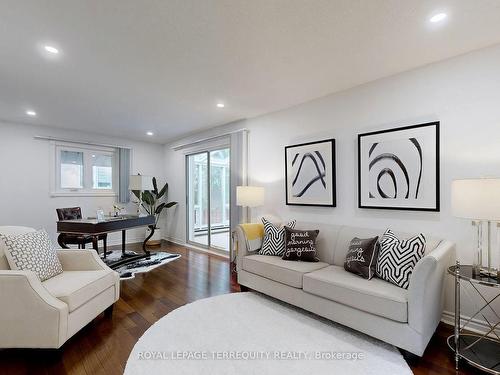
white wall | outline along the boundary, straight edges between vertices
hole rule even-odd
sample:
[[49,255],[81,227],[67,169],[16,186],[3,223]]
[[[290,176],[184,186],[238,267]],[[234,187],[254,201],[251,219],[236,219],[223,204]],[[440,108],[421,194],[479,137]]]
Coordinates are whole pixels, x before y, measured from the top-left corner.
[[[232,128],[245,126],[249,131],[249,174],[250,184],[266,186],[266,204],[262,210],[254,210],[255,214],[269,213],[284,218],[295,218],[302,221],[345,224],[383,229],[389,227],[399,230],[423,231],[428,234],[450,239],[457,243],[458,259],[469,264],[472,259],[472,228],[469,222],[452,216],[450,208],[450,184],[453,179],[464,177],[500,176],[500,45],[492,47],[377,81],[296,106],[292,108],[214,130],[209,135]],[[441,213],[434,213],[357,209],[357,134],[368,131],[421,123],[434,120],[441,120]],[[319,208],[286,206],[284,190],[284,147],[291,144],[335,137],[337,148],[337,208]],[[169,145],[165,147],[166,177],[171,185],[171,198],[182,202],[169,222],[171,228],[167,235],[178,240],[185,240],[185,221],[183,156]],[[453,294],[448,289],[446,309],[451,311]]]
[[[84,216],[94,216],[97,208],[102,207],[106,213],[112,210],[113,204],[117,201],[117,197],[50,197],[50,155],[51,149],[49,141],[33,139],[37,135],[50,136],[74,140],[128,146],[132,148],[132,173],[138,173],[155,176],[163,182],[165,170],[163,166],[164,153],[161,145],[132,141],[82,132],[68,131],[60,129],[0,122],[0,225],[20,225],[46,229],[54,240],[56,239],[56,224],[57,218],[55,209],[61,207],[81,206]],[[136,242],[144,238],[144,230],[136,229],[127,232],[127,242]],[[110,235],[108,241],[112,243],[122,242],[120,233]],[[131,203],[127,208],[130,212],[135,213],[135,206]]]

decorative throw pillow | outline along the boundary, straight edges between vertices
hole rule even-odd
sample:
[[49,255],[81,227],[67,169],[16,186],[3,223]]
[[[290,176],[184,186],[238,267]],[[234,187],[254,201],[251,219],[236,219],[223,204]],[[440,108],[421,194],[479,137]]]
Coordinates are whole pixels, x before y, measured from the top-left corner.
[[417,262],[424,256],[426,244],[425,236],[422,233],[406,240],[399,240],[389,228],[380,239],[380,250],[376,268],[377,276],[402,288],[407,289],[409,286],[410,277]]
[[45,230],[40,230],[19,235],[11,236],[3,236],[2,239],[5,245],[5,254],[12,270],[26,270],[33,271],[42,282],[63,272],[62,266],[58,258],[49,236]]
[[319,230],[296,230],[285,226],[285,250],[282,259],[295,261],[318,262],[319,260],[316,256],[316,239],[319,233]]
[[359,275],[368,280],[372,279],[376,272],[376,266],[379,249],[378,236],[377,237],[365,239],[361,239],[356,237],[351,240],[344,265],[345,270]]
[[[264,237],[262,247],[258,253],[262,255],[267,255],[282,256],[285,251],[285,242],[284,238],[285,234],[285,228],[276,225],[272,223],[264,218],[261,219],[264,225]],[[286,226],[293,229],[296,223],[296,220],[293,220],[286,224]]]

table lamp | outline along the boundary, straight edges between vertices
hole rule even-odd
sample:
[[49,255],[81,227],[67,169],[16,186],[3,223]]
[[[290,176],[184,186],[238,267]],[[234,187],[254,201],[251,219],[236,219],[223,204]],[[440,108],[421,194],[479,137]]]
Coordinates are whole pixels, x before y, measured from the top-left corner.
[[[490,277],[499,277],[500,267],[496,269],[492,266],[491,236],[492,228],[492,222],[500,222],[500,178],[481,178],[479,179],[466,179],[454,180],[452,183],[452,209],[454,216],[458,217],[471,219],[473,223],[477,228],[477,250],[474,259],[474,269],[477,275],[481,274]],[[483,222],[487,223],[487,234],[486,243],[487,251],[486,258],[487,266],[483,267]],[[500,262],[500,254],[498,254],[498,262]]]
[[148,176],[137,174],[139,175],[131,175],[129,181],[129,190],[134,191],[139,191],[139,203],[137,212],[138,216],[140,212],[140,208],[142,205],[142,191],[150,191],[154,189],[152,181],[152,176]]
[[236,191],[236,206],[247,207],[246,216],[247,223],[251,220],[249,208],[261,206],[265,203],[264,202],[265,192],[263,187],[249,186],[237,186]]

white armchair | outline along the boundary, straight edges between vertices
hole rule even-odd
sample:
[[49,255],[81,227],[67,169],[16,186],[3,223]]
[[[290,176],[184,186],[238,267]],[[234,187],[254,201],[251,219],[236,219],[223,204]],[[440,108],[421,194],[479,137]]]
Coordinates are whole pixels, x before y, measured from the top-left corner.
[[[43,282],[32,272],[11,270],[4,254],[3,244],[0,240],[0,318],[0,348],[59,348],[73,335],[106,309],[110,312],[114,303],[118,300],[120,286],[119,275],[104,264],[94,250],[58,250],[58,255],[64,272]],[[0,227],[0,234],[9,235],[18,234],[34,231],[34,229],[25,227]]]

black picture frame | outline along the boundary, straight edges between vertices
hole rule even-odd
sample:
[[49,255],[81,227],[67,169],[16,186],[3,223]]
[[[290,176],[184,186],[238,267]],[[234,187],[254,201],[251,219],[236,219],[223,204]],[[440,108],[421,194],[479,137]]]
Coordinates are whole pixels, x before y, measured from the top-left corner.
[[[367,209],[401,210],[408,211],[440,212],[440,121],[435,121],[414,125],[375,131],[366,133],[358,134],[358,145],[357,143],[358,151],[358,208]],[[426,127],[431,127],[431,126],[435,127],[435,153],[436,157],[435,176],[435,207],[414,207],[392,206],[383,206],[377,205],[373,206],[362,204],[362,166],[361,143],[363,137],[401,131],[416,129]]]
[[[286,205],[293,206],[302,206],[325,207],[336,207],[336,146],[334,137],[327,139],[316,141],[297,144],[291,145],[285,147],[285,183]],[[326,204],[320,203],[305,203],[291,202],[288,191],[288,179],[289,175],[288,166],[288,159],[287,155],[289,150],[293,148],[298,148],[322,143],[331,143],[331,149],[331,166],[332,170],[330,182],[332,187],[331,203]]]

